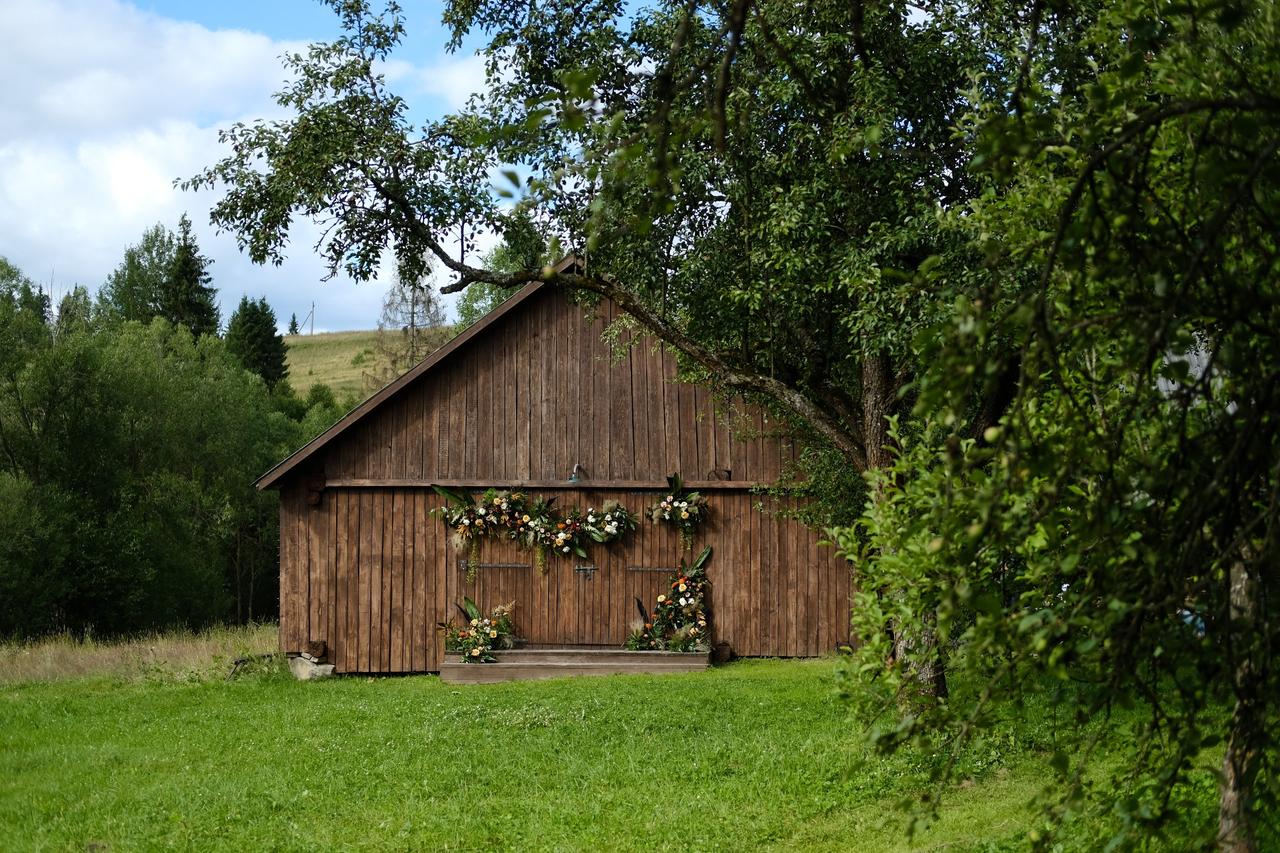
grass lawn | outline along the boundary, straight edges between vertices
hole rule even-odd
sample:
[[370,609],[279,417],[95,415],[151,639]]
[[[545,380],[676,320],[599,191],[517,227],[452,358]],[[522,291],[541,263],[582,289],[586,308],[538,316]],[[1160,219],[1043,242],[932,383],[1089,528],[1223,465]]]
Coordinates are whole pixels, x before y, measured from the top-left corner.
[[9,850],[58,849],[528,849],[633,850],[675,849],[964,850],[1022,849],[1036,820],[1026,805],[1045,779],[1052,720],[1037,720],[1015,736],[991,740],[969,752],[961,763],[967,779],[947,796],[943,819],[908,845],[897,801],[924,784],[922,756],[865,760],[845,706],[833,696],[833,662],[745,661],[700,674],[653,677],[622,676],[479,686],[445,685],[432,676],[294,682],[277,667],[233,680],[99,677],[0,685],[0,845]]

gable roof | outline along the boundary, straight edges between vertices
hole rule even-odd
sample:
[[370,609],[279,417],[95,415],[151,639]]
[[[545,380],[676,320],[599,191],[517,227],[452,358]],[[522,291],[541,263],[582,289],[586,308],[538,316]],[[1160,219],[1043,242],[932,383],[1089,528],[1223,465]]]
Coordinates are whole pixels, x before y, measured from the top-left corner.
[[[369,397],[324,431],[273,467],[256,480],[254,485],[260,490],[274,487],[292,471],[348,429],[353,426],[473,340],[485,334],[487,330],[548,284],[542,281],[534,281],[522,288],[470,327],[431,354],[410,370]],[[579,263],[579,259],[571,253],[553,267],[554,272],[561,272]]]

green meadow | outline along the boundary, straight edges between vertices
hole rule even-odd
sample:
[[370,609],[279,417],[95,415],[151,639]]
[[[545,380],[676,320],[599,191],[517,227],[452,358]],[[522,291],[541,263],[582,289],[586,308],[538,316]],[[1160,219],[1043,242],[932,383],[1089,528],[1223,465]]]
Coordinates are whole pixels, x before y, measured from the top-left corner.
[[[910,813],[901,806],[930,790],[929,773],[943,753],[925,747],[887,759],[868,754],[859,737],[861,726],[836,694],[835,660],[743,661],[695,675],[590,678],[475,686],[447,685],[434,676],[294,682],[278,660],[254,663],[226,681],[233,648],[260,650],[268,628],[234,637],[209,635],[205,666],[193,665],[200,636],[176,642],[176,666],[142,652],[102,657],[98,669],[60,670],[52,664],[18,673],[12,648],[0,655],[0,835],[7,850],[321,850],[325,849],[592,850],[1025,850],[1042,823],[1032,803],[1047,780],[1057,723],[1050,707],[1032,706],[960,755],[958,783],[946,791],[939,818],[908,839]],[[1187,801],[1187,827],[1213,826],[1215,789],[1207,776]],[[1059,849],[1089,849],[1107,821],[1102,818]],[[1170,837],[1156,846],[1179,849],[1179,839]],[[1122,758],[1104,753],[1099,770]]]

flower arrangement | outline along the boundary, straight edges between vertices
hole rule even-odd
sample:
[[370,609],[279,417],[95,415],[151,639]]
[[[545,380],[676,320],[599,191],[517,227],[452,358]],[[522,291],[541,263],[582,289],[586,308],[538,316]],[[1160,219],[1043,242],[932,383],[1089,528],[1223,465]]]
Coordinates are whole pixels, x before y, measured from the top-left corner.
[[667,477],[669,493],[649,508],[648,515],[656,523],[668,523],[674,525],[679,531],[682,543],[686,549],[692,549],[694,535],[699,527],[709,516],[710,508],[706,498],[696,491],[688,492],[684,490],[682,478],[677,473]]
[[712,553],[711,546],[706,546],[691,565],[685,566],[683,562],[670,579],[669,590],[659,594],[651,616],[637,597],[636,604],[642,622],[633,629],[626,642],[626,648],[633,650],[662,650],[683,652],[709,650],[712,630],[708,603],[710,583],[706,575],[705,567]]
[[485,528],[496,529],[490,522],[495,520],[489,516],[486,507],[473,501],[468,495],[452,491],[440,486],[433,486],[433,489],[445,499],[445,505],[440,511],[447,527],[450,527],[458,544],[467,546],[467,581],[474,580],[478,565],[479,539],[491,532]]
[[589,537],[597,543],[608,544],[619,540],[636,529],[638,525],[637,515],[629,511],[616,500],[609,500],[604,502],[598,512],[593,508],[588,508],[583,519],[583,528]]
[[445,506],[438,511],[461,545],[467,545],[467,582],[474,581],[478,567],[479,541],[485,537],[504,537],[516,542],[519,547],[535,551],[536,566],[545,574],[547,553],[563,557],[577,555],[585,560],[588,556],[585,546],[588,539],[607,545],[637,528],[636,516],[615,501],[607,501],[599,512],[590,507],[585,514],[575,507],[561,514],[554,508],[555,498],[532,498],[519,491],[489,489],[477,498],[434,484],[433,489],[445,499]]
[[438,626],[444,633],[445,651],[460,653],[462,661],[466,663],[483,663],[496,662],[492,654],[494,649],[508,649],[514,647],[514,626],[512,616],[514,608],[514,602],[496,607],[486,616],[470,598],[464,598],[463,604],[458,606],[465,620],[464,626],[460,628],[449,623]]
[[521,518],[522,526],[517,538],[522,547],[533,550],[535,554],[535,562],[540,573],[546,573],[546,554],[555,547],[555,537],[557,521],[553,506],[556,498],[537,498],[527,508]]

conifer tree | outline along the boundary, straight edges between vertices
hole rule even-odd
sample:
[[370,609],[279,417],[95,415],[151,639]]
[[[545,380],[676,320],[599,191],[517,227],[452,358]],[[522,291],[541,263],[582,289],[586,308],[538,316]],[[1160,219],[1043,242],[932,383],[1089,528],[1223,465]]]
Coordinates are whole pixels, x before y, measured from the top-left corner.
[[282,337],[277,331],[275,314],[265,299],[252,300],[244,296],[229,321],[225,338],[227,348],[240,362],[244,368],[261,376],[269,388],[273,388],[288,375],[286,359],[287,347]]
[[297,335],[299,332],[299,327],[296,315],[294,312],[291,316],[288,332],[289,335]]
[[192,232],[190,219],[184,214],[181,218],[172,260],[159,297],[159,314],[175,325],[185,325],[195,337],[217,334],[219,323],[219,309],[215,300],[216,290],[210,285],[211,279],[208,270],[211,260],[202,255]]

